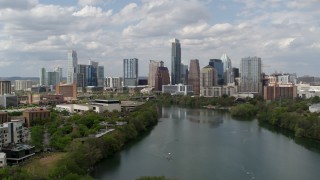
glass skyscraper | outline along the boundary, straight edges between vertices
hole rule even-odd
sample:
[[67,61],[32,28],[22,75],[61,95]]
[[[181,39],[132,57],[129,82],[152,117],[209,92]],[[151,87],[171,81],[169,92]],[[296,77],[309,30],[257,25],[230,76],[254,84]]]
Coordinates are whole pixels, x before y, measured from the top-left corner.
[[171,84],[173,85],[181,83],[181,51],[181,47],[180,43],[178,39],[174,39],[174,42],[172,42],[171,57]]
[[229,84],[234,83],[234,79],[232,67],[231,63],[231,59],[226,55],[228,54],[223,54],[221,58],[223,64],[224,80],[224,84]]
[[258,94],[262,93],[262,62],[260,57],[247,57],[241,59],[240,72],[240,92],[245,93],[251,93]]
[[76,51],[72,50],[71,50],[69,51],[68,52],[68,60],[67,77],[67,83],[70,84],[76,82],[76,72],[78,61],[77,63],[78,59],[77,61],[77,55]]
[[218,78],[218,82],[217,80],[218,85],[223,85],[224,83],[224,69],[222,60],[218,59],[210,59],[209,64],[211,66],[215,68],[217,72]]
[[137,86],[138,84],[138,59],[136,58],[132,58],[134,59],[124,59],[123,62],[123,76],[124,86]]

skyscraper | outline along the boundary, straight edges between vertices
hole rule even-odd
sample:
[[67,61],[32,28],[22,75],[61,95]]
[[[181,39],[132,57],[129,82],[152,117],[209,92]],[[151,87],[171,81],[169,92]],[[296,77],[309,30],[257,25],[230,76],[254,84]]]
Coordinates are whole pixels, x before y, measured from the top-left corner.
[[218,85],[223,85],[224,83],[224,78],[223,80],[224,76],[223,65],[222,60],[218,59],[210,59],[209,64],[211,66],[215,68],[217,72],[218,78],[218,82],[217,80]]
[[172,85],[179,84],[181,81],[180,76],[181,78],[181,71],[180,73],[181,63],[181,47],[180,43],[178,39],[174,39],[174,42],[172,42],[171,57],[171,83]]
[[68,53],[68,58],[67,62],[68,60],[67,76],[67,82],[68,84],[72,84],[72,83],[76,82],[76,76],[77,78],[76,72],[78,61],[77,63],[78,59],[77,61],[77,55],[76,51],[72,50],[69,50]]
[[152,60],[150,60],[149,66],[148,81],[149,87],[155,87],[155,78],[157,71],[158,68],[160,64],[160,62]]
[[224,84],[229,84],[234,83],[233,70],[232,71],[231,59],[226,55],[228,54],[223,54],[221,58],[223,65],[224,78],[223,78],[224,80]]
[[217,84],[218,75],[217,70],[212,66],[209,65],[205,66],[205,67],[201,69],[200,74],[200,88],[203,87],[209,87],[216,86]]
[[54,72],[46,72],[46,81],[45,85],[50,86],[56,86],[54,85],[59,84],[59,72],[58,72],[52,71]]
[[240,92],[247,93],[254,93],[258,94],[262,93],[262,71],[261,66],[262,68],[262,62],[260,57],[247,57],[241,59],[240,72]]
[[180,83],[183,84],[187,85],[188,83],[188,77],[189,73],[188,69],[188,65],[185,65],[181,63],[181,67],[180,70],[181,74],[180,79]]
[[54,70],[54,72],[58,72],[58,81],[61,82],[63,77],[62,68],[59,67],[55,67]]
[[123,76],[124,86],[137,86],[138,84],[138,59],[136,58],[132,58],[134,59],[124,59],[123,62]]
[[155,77],[155,91],[162,91],[162,85],[166,85],[170,84],[170,79],[169,72],[167,67],[164,67],[164,64],[162,60],[160,63],[160,67],[157,68],[157,71]]
[[98,70],[97,74],[98,78],[97,76],[98,82],[98,87],[104,87],[104,76],[105,78],[104,71],[104,66],[98,66]]
[[46,69],[45,68],[41,68],[39,73],[39,77],[40,81],[39,82],[40,86],[42,86],[46,85]]
[[193,86],[193,90],[195,95],[199,95],[200,93],[200,73],[199,60],[197,59],[192,59],[194,60],[190,60],[190,68],[188,78],[188,85],[192,85]]

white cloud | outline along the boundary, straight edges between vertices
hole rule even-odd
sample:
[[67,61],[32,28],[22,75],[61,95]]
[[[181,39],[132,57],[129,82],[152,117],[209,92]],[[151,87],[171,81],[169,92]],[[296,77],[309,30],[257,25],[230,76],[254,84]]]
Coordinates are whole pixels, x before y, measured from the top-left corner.
[[82,9],[78,11],[73,13],[72,15],[82,17],[101,17],[105,16],[105,17],[113,15],[112,14],[112,10],[108,10],[107,12],[103,12],[102,8],[98,7],[88,6],[88,5],[82,8]]
[[[97,61],[106,67],[106,75],[122,75],[122,58],[138,57],[140,61],[141,76],[147,74],[147,64],[149,59],[163,60],[170,69],[170,50],[171,46],[170,39],[175,37],[181,40],[183,62],[188,63],[190,59],[196,58],[200,60],[201,67],[207,64],[209,58],[219,58],[222,53],[228,53],[232,60],[234,65],[238,65],[242,57],[256,55],[262,57],[264,64],[281,64],[281,71],[290,66],[290,70],[294,70],[298,73],[308,68],[301,69],[291,65],[301,61],[301,57],[307,57],[307,62],[317,63],[316,57],[320,57],[320,43],[318,39],[320,35],[320,27],[318,18],[320,14],[317,8],[317,1],[309,0],[314,4],[302,5],[298,8],[292,5],[294,1],[274,0],[266,0],[260,3],[250,0],[241,1],[237,0],[237,4],[228,4],[227,9],[234,5],[238,5],[235,13],[240,12],[239,16],[233,16],[232,13],[225,16],[229,9],[221,11],[221,5],[215,1],[199,0],[145,0],[116,4],[121,7],[110,6],[120,1],[80,1],[72,6],[48,5],[40,4],[36,1],[25,1],[19,5],[18,0],[4,2],[0,0],[0,52],[0,66],[7,66],[1,69],[1,74],[20,75],[25,73],[37,77],[38,68],[45,67],[49,69],[56,64],[63,66],[67,57],[66,53],[68,49],[74,49],[78,52],[79,63],[87,63],[88,56]],[[317,73],[316,65],[310,65],[308,72],[312,75]],[[227,19],[231,16],[232,20],[219,21],[220,15]],[[213,10],[224,12],[213,17]],[[294,2],[303,2],[296,0]]]

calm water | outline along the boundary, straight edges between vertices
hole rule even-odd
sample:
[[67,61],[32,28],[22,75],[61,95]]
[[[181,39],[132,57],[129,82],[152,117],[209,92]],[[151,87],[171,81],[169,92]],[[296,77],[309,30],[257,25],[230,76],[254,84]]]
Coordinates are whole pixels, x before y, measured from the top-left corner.
[[146,134],[142,139],[134,143],[118,154],[111,159],[108,159],[99,164],[93,176],[98,179],[119,180],[129,180],[144,176],[165,176],[169,178],[176,178],[180,180],[198,180],[202,179],[215,180],[248,180],[252,179],[263,180],[320,180],[320,158],[319,143],[305,140],[295,140],[286,135],[258,125],[257,121],[241,121],[233,119],[228,113],[204,109],[190,109],[175,107],[169,107],[167,108],[162,108],[162,117],[159,122],[150,133]]

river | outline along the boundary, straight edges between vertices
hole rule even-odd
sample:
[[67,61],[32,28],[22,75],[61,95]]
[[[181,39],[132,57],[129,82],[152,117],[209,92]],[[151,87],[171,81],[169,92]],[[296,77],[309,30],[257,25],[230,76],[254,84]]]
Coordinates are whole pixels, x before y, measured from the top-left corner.
[[158,124],[148,133],[143,137],[137,141],[129,145],[122,151],[117,154],[113,157],[98,164],[93,175],[95,179],[108,180],[132,180],[142,176],[164,176],[168,178],[175,178],[181,180],[247,180],[251,179],[264,180],[320,180],[320,142],[303,139],[295,139],[288,133],[280,133],[269,128],[261,127],[256,120],[246,121],[233,119],[229,113],[220,111],[205,109],[192,109],[176,107],[163,107],[161,117]]

